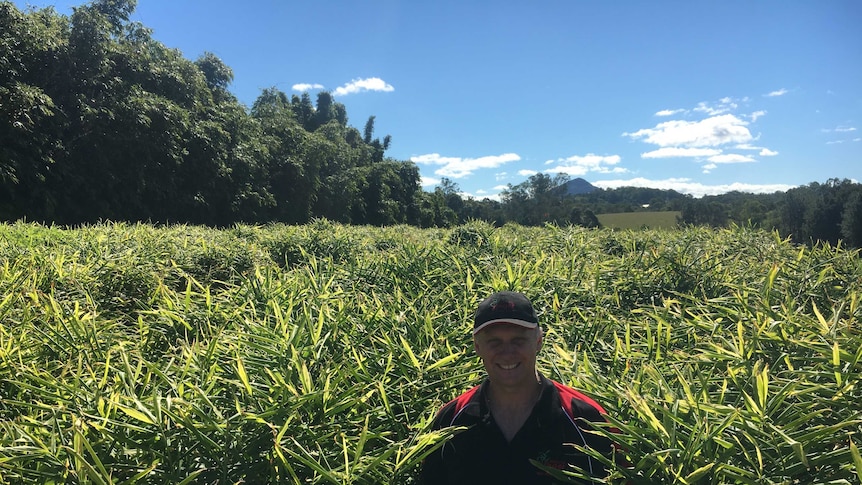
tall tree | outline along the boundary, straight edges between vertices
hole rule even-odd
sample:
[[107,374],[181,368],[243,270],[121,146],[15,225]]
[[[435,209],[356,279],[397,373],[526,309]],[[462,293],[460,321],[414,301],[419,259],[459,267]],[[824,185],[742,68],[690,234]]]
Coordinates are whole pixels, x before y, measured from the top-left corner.
[[205,76],[208,87],[212,90],[227,90],[228,85],[233,81],[234,77],[233,70],[214,54],[210,52],[206,52],[196,60],[195,64]]
[[371,144],[374,132],[375,116],[371,115],[368,119],[364,127],[363,136],[363,141],[367,144]]
[[331,94],[326,91],[320,91],[317,97],[317,101],[314,126],[312,131],[317,129],[317,128],[326,124],[335,117],[334,102]]
[[9,2],[0,2],[0,188],[0,218],[10,221],[21,217],[48,221],[59,203],[56,196],[46,186],[45,181],[54,167],[58,151],[62,149],[58,134],[66,120],[60,108],[52,96],[48,81],[61,82],[65,79],[55,71],[68,37],[68,27],[52,9],[37,10],[26,14],[19,11]]
[[854,192],[849,196],[844,206],[842,214],[841,233],[846,244],[851,247],[862,248],[862,186],[858,186]]
[[306,131],[313,131],[314,125],[314,110],[309,93],[303,92],[301,96],[293,95],[291,101],[293,111],[296,118]]
[[128,21],[130,16],[134,11],[137,4],[137,0],[94,0],[88,7],[97,12],[107,20],[110,26],[112,34],[119,35]]

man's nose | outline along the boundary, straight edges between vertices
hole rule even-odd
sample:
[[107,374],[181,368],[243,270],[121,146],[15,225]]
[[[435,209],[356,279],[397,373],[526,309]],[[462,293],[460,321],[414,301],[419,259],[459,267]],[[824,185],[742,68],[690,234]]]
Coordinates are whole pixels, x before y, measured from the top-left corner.
[[516,350],[516,346],[514,343],[508,342],[503,344],[502,348],[502,352],[507,353],[514,353]]

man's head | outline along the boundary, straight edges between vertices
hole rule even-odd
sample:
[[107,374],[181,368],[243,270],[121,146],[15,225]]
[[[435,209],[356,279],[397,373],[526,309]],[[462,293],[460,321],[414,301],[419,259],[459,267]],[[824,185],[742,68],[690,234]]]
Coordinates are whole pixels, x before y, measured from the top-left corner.
[[502,291],[490,295],[479,304],[474,317],[473,335],[490,326],[501,323],[507,323],[531,329],[538,328],[538,318],[530,300],[523,294],[511,291]]
[[542,342],[542,332],[534,309],[530,301],[523,294],[506,291],[493,294],[481,302],[475,314],[473,334],[475,350],[482,360],[491,381],[499,384],[504,387],[515,388],[536,383],[536,358]]

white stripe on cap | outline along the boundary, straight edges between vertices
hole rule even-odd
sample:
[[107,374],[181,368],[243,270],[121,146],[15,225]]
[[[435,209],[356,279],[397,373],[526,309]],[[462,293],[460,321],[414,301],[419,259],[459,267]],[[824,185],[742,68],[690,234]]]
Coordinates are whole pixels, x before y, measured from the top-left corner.
[[508,323],[531,329],[537,328],[538,324],[534,322],[529,322],[524,320],[509,318],[502,318],[490,320],[477,327],[473,329],[473,335],[477,334],[481,330],[491,325],[499,323]]

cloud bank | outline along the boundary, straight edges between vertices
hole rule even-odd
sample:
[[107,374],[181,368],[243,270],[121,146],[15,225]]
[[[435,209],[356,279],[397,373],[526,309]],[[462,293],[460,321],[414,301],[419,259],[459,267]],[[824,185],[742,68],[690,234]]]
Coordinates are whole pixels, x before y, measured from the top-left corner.
[[509,153],[498,155],[475,158],[445,157],[437,153],[428,154],[410,157],[410,161],[418,164],[427,165],[440,165],[442,166],[434,171],[435,175],[456,179],[462,178],[470,175],[479,169],[495,168],[511,162],[520,161],[521,157],[514,153]]
[[[389,92],[394,91],[394,87],[381,79],[376,77],[362,79],[355,79],[348,83],[335,89],[333,95],[341,96],[368,91]],[[311,90],[324,89],[324,85],[317,83],[300,83],[292,85],[292,90],[300,92],[305,92]]]
[[300,92],[303,92],[315,89],[322,89],[325,87],[321,84],[313,83],[300,83],[292,85],[292,90]]
[[698,147],[713,147],[731,143],[745,143],[754,139],[747,127],[748,123],[731,114],[715,116],[694,122],[682,120],[669,121],[658,124],[654,128],[642,129],[632,133],[622,134],[635,140],[640,140],[662,147],[681,147],[685,148]]
[[574,155],[566,158],[562,158],[545,162],[546,165],[554,165],[550,168],[543,171],[547,173],[565,173],[572,176],[582,176],[591,172],[604,174],[621,173],[625,173],[629,170],[618,166],[621,160],[620,155],[607,155],[603,156],[590,153],[583,156]]
[[656,116],[671,116],[683,113],[685,117],[696,116],[706,116],[699,120],[677,119],[661,122],[651,128],[645,128],[632,132],[624,132],[622,136],[658,147],[640,154],[642,159],[691,158],[704,163],[703,172],[709,173],[721,164],[742,163],[751,163],[757,161],[752,155],[728,152],[725,150],[759,150],[759,156],[774,156],[779,153],[768,148],[755,146],[751,143],[759,138],[752,135],[749,126],[768,113],[764,109],[747,114],[733,114],[739,107],[739,103],[747,103],[749,98],[736,99],[725,97],[714,103],[701,102],[691,110],[662,110],[657,112]]
[[606,189],[613,189],[623,187],[634,187],[655,188],[665,190],[672,190],[697,197],[701,197],[709,195],[718,195],[733,191],[752,193],[765,193],[784,192],[796,186],[781,184],[756,184],[736,183],[716,185],[707,185],[692,181],[686,178],[672,178],[661,180],[652,180],[643,178],[624,179],[590,182],[595,186]]

